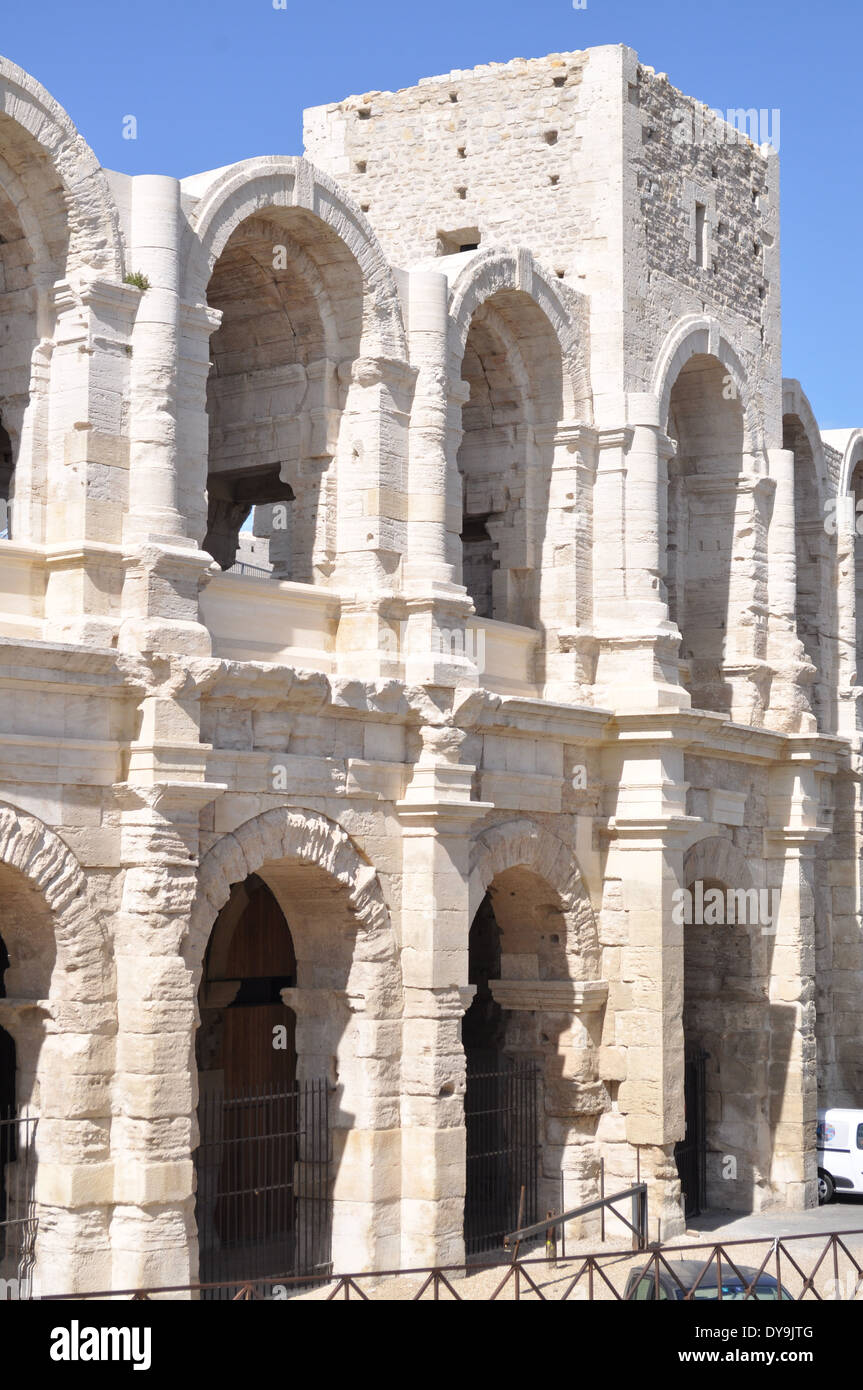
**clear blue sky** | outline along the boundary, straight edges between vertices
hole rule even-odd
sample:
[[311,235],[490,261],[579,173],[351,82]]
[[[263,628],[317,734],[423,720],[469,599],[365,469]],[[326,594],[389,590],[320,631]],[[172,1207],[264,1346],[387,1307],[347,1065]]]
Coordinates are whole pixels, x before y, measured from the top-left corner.
[[[715,108],[762,107],[781,110],[784,373],[801,379],[824,429],[863,423],[861,324],[863,308],[860,60],[863,20],[861,0],[721,0],[587,0],[587,9],[574,11],[571,0],[446,0],[417,4],[407,0],[311,0],[288,0],[284,11],[265,0],[5,0],[0,51],[32,73],[63,104],[104,165],[129,173],[160,172],[183,176],[257,154],[301,152],[301,109],[353,94],[413,85],[419,77],[484,63],[622,41],[676,85]],[[122,118],[132,113],[139,123],[136,142],[122,139]]]

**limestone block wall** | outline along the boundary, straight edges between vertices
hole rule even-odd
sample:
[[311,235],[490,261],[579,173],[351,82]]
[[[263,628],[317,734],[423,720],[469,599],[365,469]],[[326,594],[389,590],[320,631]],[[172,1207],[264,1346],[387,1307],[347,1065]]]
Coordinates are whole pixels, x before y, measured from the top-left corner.
[[[624,125],[624,213],[627,388],[648,389],[652,365],[670,323],[686,314],[706,310],[715,315],[745,360],[751,390],[758,399],[764,447],[779,447],[780,327],[778,154],[770,145],[759,144],[727,121],[720,123],[705,107],[672,86],[667,77],[641,64],[628,64]],[[696,204],[705,211],[702,216],[696,229]],[[761,131],[764,142],[779,130]]]
[[[645,1176],[665,1235],[683,1224],[674,1148],[684,1135],[684,1054],[695,1043],[708,1050],[709,1199],[797,1207],[813,1201],[816,1082],[832,1104],[861,1097],[860,759],[858,661],[863,566],[853,520],[863,461],[860,431],[823,440],[798,382],[780,383],[776,159],[744,142],[709,144],[694,132],[699,108],[620,46],[434,77],[403,93],[367,93],[306,114],[306,157],[270,156],[186,179],[106,175],[50,96],[12,65],[0,62],[0,483],[12,478],[12,539],[0,542],[0,934],[9,953],[0,1022],[18,1044],[18,1099],[39,1113],[40,1278],[56,1290],[190,1281],[198,1270],[195,1200],[198,992],[209,935],[235,884],[260,876],[296,931],[298,1067],[335,1086],[331,1180],[335,1262],[343,1268],[459,1261],[465,1245],[464,1015],[471,1001],[469,930],[485,901],[501,930],[500,978],[490,982],[510,1052],[536,1063],[543,1081],[540,1206],[593,1198],[604,1159],[607,1186]],[[677,922],[674,894],[698,880],[779,896],[770,929]],[[228,556],[249,503],[274,509],[283,494],[293,510],[288,540],[266,516],[274,579],[218,574],[204,539]],[[703,555],[722,554],[728,575],[700,570]],[[297,340],[274,326],[294,311]]]

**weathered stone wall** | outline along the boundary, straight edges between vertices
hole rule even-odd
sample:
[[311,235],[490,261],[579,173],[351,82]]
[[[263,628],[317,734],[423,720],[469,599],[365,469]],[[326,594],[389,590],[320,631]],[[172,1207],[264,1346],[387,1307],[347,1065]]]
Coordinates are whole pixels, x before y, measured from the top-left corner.
[[[0,1022],[18,1044],[18,1099],[40,1116],[38,1278],[54,1290],[190,1281],[198,1270],[195,1201],[198,993],[208,938],[234,884],[263,878],[296,934],[298,977],[291,994],[301,1074],[326,1076],[335,1089],[330,1177],[336,1261],[344,1268],[459,1261],[464,1249],[466,1063],[460,1025],[471,1000],[469,929],[487,893],[502,934],[497,999],[508,1050],[541,1069],[541,1208],[587,1199],[642,1172],[664,1235],[683,1224],[674,1148],[684,1134],[684,1046],[700,1040],[711,1051],[708,1201],[800,1207],[814,1200],[816,1079],[829,1103],[860,1101],[860,726],[857,663],[863,587],[853,509],[863,473],[863,433],[821,436],[799,384],[779,381],[777,161],[746,143],[705,143],[694,127],[700,109],[620,46],[460,72],[306,113],[307,158],[267,157],[186,179],[106,177],[51,97],[12,65],[0,64],[0,414],[13,464],[13,541],[0,542],[0,868],[7,909],[0,931],[10,956]],[[679,923],[674,895],[695,877],[780,894],[771,928]],[[229,560],[248,504],[261,506],[274,578],[219,575],[203,540]],[[293,512],[289,542],[273,512],[283,491]],[[703,266],[696,251],[696,202],[705,206]]]

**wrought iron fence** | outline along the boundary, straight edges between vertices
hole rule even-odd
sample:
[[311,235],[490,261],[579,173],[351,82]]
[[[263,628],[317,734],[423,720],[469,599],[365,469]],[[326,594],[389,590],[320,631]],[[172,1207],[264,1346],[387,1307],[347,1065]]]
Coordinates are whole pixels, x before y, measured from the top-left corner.
[[506,1234],[519,1224],[537,1220],[539,1155],[538,1106],[539,1073],[536,1064],[512,1061],[495,1054],[468,1051],[465,1102],[466,1149],[465,1246],[467,1255],[503,1249]]
[[[758,1284],[768,1275],[788,1301],[863,1300],[863,1264],[849,1247],[849,1241],[863,1241],[863,1229],[815,1237],[810,1233],[776,1239],[765,1238],[657,1247],[648,1252],[606,1251],[572,1256],[565,1260],[531,1257],[504,1264],[499,1262],[322,1275],[318,1278],[274,1276],[228,1281],[216,1285],[179,1285],[46,1296],[46,1301],[65,1299],[130,1299],[142,1301],[155,1297],[205,1297],[209,1288],[218,1287],[227,1301],[281,1299],[299,1294],[328,1301],[357,1299],[367,1301],[396,1297],[404,1301],[461,1301],[535,1298],[539,1301],[641,1301],[644,1280],[652,1282],[655,1292],[663,1283],[682,1301],[706,1298],[762,1301],[766,1290]],[[486,1293],[469,1286],[476,1277],[490,1280]],[[815,1252],[800,1251],[801,1242],[825,1241]]]
[[202,1093],[198,1110],[200,1141],[196,1156],[197,1180],[196,1209],[202,1282],[202,1297],[221,1298],[220,1287],[231,1281],[246,1281],[278,1271],[294,1277],[330,1272],[331,1204],[329,1133],[329,1090],[325,1081],[305,1081],[286,1087],[282,1084],[260,1085],[227,1094],[217,1089]]
[[37,1221],[35,1203],[36,1142],[37,1118],[17,1115],[9,1109],[0,1114],[0,1297],[30,1299],[32,1292],[32,1278],[37,1230]]

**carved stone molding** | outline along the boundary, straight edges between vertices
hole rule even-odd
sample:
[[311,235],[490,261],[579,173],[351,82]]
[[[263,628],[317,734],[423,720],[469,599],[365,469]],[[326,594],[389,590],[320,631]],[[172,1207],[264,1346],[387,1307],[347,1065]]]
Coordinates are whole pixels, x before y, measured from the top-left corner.
[[503,1008],[516,1011],[539,1011],[553,1013],[587,1013],[599,1011],[605,1004],[608,993],[608,981],[532,980],[489,980],[489,987],[496,1002]]

